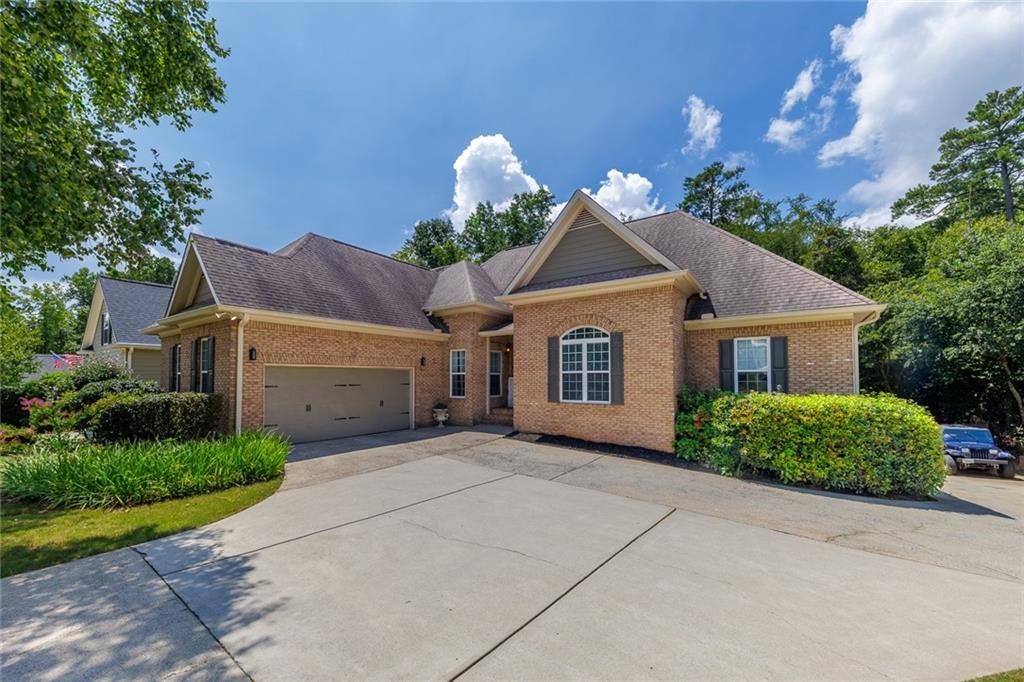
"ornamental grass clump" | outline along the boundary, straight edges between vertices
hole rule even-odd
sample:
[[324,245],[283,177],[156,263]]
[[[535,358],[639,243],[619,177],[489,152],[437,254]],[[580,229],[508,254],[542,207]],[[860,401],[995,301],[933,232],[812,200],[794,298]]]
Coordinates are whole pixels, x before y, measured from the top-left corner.
[[35,502],[49,508],[79,508],[126,507],[209,492],[271,479],[282,474],[289,445],[276,434],[244,433],[220,439],[178,442],[162,441],[108,445],[80,444],[61,442],[38,448],[34,454],[7,459],[0,470],[0,491],[4,498]]
[[798,395],[753,393],[741,396],[721,393],[704,402],[688,399],[679,403],[699,405],[694,413],[681,412],[677,420],[677,452],[681,457],[703,462],[729,474],[752,473],[778,479],[786,484],[805,485],[829,490],[884,496],[898,495],[924,498],[940,488],[944,480],[943,447],[939,426],[924,408],[910,401],[887,395]]

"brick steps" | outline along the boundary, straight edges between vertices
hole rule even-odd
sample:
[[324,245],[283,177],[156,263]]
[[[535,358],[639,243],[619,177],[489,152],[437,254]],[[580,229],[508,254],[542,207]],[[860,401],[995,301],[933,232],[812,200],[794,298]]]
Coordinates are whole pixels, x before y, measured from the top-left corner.
[[512,426],[514,413],[513,408],[501,407],[496,408],[492,408],[489,415],[484,417],[484,423]]

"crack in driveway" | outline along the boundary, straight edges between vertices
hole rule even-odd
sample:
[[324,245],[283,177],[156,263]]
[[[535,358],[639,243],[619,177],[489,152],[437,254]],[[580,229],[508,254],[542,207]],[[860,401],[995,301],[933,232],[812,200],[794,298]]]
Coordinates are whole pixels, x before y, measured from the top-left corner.
[[501,546],[478,542],[466,539],[446,535],[433,528],[407,519],[389,515],[389,518],[393,518],[399,522],[425,530],[444,540],[465,544],[486,549],[495,549],[515,554],[530,559],[542,562],[566,570],[570,569],[555,562],[528,554],[519,550]]

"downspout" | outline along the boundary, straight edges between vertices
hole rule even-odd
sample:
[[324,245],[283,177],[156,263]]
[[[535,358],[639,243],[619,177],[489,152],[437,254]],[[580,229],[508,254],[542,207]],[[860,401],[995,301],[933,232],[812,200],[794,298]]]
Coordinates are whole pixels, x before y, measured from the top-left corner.
[[237,343],[236,352],[235,419],[235,434],[241,434],[243,378],[244,364],[244,326],[248,319],[248,313],[243,313],[238,322],[236,338]]
[[879,312],[872,312],[859,322],[854,324],[852,333],[854,372],[854,394],[860,394],[859,348],[859,328],[864,325],[876,321],[880,316]]

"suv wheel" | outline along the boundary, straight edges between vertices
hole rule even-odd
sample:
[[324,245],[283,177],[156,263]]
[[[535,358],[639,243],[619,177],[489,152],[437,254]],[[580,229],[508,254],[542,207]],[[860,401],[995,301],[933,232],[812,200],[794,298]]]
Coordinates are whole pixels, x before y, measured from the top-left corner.
[[945,455],[945,464],[947,475],[955,475],[958,473],[958,469],[956,461],[949,455]]
[[1004,464],[999,467],[999,477],[1010,479],[1014,478],[1016,472],[1015,471],[1016,467],[1014,462],[1011,461]]

